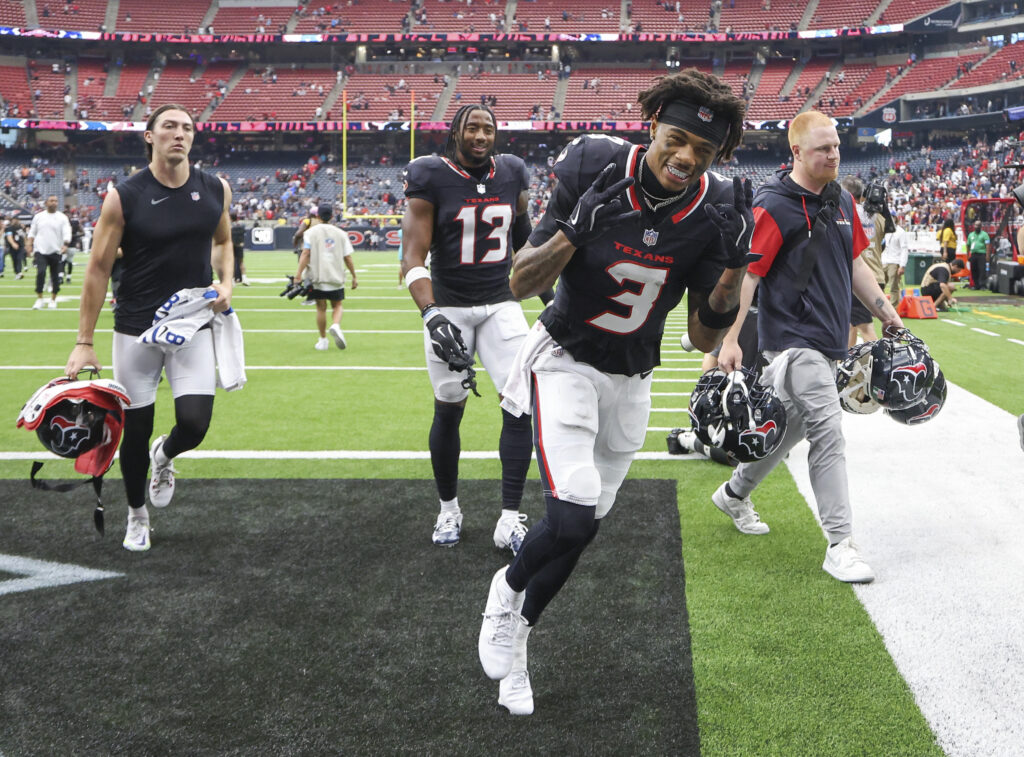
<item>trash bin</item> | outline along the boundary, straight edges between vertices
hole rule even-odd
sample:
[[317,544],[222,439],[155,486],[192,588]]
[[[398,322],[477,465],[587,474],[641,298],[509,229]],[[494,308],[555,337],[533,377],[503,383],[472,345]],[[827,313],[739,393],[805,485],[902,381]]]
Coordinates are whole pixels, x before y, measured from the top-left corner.
[[929,253],[909,253],[905,271],[905,286],[912,286],[916,287],[920,285],[928,268],[940,259],[939,256]]

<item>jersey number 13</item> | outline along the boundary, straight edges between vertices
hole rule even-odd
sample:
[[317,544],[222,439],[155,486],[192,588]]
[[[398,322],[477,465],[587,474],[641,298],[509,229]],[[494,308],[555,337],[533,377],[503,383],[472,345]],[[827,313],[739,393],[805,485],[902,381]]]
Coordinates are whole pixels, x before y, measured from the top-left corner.
[[[505,260],[508,254],[508,238],[513,212],[511,207],[508,203],[482,206],[465,206],[454,216],[462,225],[460,261],[463,264],[488,263],[496,263]],[[476,252],[478,216],[481,223],[490,226],[491,230],[479,240],[485,248],[478,260]],[[490,240],[497,242],[497,247],[490,246]],[[485,227],[480,232],[486,232]]]

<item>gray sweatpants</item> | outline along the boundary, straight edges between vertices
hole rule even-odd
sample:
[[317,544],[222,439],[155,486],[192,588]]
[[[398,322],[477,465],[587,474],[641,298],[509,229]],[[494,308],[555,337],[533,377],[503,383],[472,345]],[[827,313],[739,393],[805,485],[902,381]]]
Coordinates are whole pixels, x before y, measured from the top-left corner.
[[730,489],[740,497],[747,497],[801,439],[807,438],[810,446],[808,460],[810,478],[823,528],[831,544],[835,543],[852,534],[852,519],[845,456],[845,442],[842,431],[842,413],[834,378],[834,362],[818,351],[806,348],[793,348],[780,353],[765,353],[771,362],[764,372],[762,382],[773,385],[785,405],[787,416],[787,428],[783,442],[775,452],[764,460],[740,464],[733,473],[729,483]]

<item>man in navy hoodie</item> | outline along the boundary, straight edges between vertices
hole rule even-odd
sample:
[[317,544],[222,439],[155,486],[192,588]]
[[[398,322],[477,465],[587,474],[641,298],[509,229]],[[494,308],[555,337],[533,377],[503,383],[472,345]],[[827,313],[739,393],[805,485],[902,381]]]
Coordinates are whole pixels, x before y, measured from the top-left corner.
[[829,544],[822,569],[843,582],[871,582],[875,576],[852,540],[852,519],[841,422],[842,412],[834,379],[835,362],[846,355],[852,291],[886,327],[902,327],[902,322],[859,253],[870,244],[854,208],[852,197],[836,183],[840,159],[840,139],[830,118],[814,110],[795,117],[788,134],[793,158],[792,168],[781,170],[757,191],[754,201],[755,229],[751,246],[751,260],[742,287],[739,316],[723,341],[718,363],[724,371],[739,369],[743,355],[738,343],[739,332],[755,291],[759,286],[758,343],[769,363],[762,380],[774,386],[786,406],[788,427],[784,442],[766,459],[738,466],[731,478],[712,495],[713,504],[732,518],[739,531],[749,534],[764,534],[770,530],[754,510],[749,495],[802,438],[809,439],[809,472],[822,525]]

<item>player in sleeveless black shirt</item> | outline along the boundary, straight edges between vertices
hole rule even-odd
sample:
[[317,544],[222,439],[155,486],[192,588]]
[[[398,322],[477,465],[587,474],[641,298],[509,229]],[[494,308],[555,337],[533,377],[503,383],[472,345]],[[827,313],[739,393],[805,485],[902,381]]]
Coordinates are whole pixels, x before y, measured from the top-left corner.
[[[462,107],[454,116],[445,156],[418,157],[407,166],[404,177],[407,208],[402,225],[403,252],[402,269],[412,297],[423,315],[425,352],[435,399],[434,414],[429,440],[432,464],[441,509],[431,538],[435,545],[452,547],[461,539],[462,515],[457,496],[460,426],[472,377],[473,354],[478,354],[497,390],[501,390],[513,359],[529,327],[508,286],[512,252],[527,242],[531,229],[527,213],[529,180],[524,162],[516,156],[494,153],[497,121],[490,109],[479,104]],[[504,412],[498,451],[502,462],[502,510],[493,535],[495,545],[517,551],[527,530],[519,507],[532,452],[530,421]],[[424,266],[430,253],[430,271]]]
[[[159,508],[168,504],[173,493],[173,457],[196,447],[205,436],[212,414],[216,380],[211,329],[201,328],[188,344],[171,353],[135,340],[152,325],[155,311],[172,295],[184,288],[213,287],[217,295],[211,307],[221,313],[231,306],[233,265],[229,215],[231,191],[223,179],[193,169],[187,160],[196,129],[191,115],[179,105],[164,105],[152,112],[144,133],[150,163],[107,194],[96,226],[82,291],[78,337],[65,369],[70,378],[87,366],[102,367],[93,346],[95,326],[119,246],[123,251],[123,271],[115,312],[113,348],[113,377],[127,388],[132,404],[126,413],[119,459],[130,510],[124,548],[140,552],[150,548],[149,516],[145,501],[147,471],[152,458],[154,472],[149,486],[151,502]],[[164,370],[175,401],[175,427],[151,445],[156,387]],[[212,283],[215,269],[219,283]]]
[[745,106],[718,77],[690,69],[660,79],[637,97],[644,118],[650,120],[650,145],[646,148],[615,138],[585,135],[568,146],[556,162],[557,185],[541,222],[515,258],[511,289],[518,298],[534,295],[559,279],[554,302],[541,315],[521,349],[504,392],[503,408],[517,415],[532,414],[537,455],[546,501],[546,516],[532,527],[510,567],[498,570],[491,582],[477,649],[487,676],[500,681],[498,702],[515,714],[531,714],[534,702],[526,664],[527,636],[546,606],[562,587],[610,508],[634,456],[644,441],[650,409],[650,372],[657,365],[666,316],[688,290],[690,342],[706,353],[718,344],[735,317],[753,223],[750,182],[729,181],[707,170],[715,160],[728,160],[740,140]]

